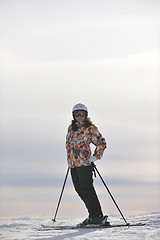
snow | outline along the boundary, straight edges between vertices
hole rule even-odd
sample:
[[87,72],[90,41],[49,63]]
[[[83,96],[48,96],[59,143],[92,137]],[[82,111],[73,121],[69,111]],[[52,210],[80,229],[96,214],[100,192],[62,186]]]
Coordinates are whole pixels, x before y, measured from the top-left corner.
[[[54,223],[50,220],[35,219],[25,218],[20,219],[0,220],[0,239],[7,240],[23,240],[28,239],[45,240],[43,239],[50,240],[69,240],[73,239],[78,240],[85,240],[89,239],[96,240],[115,240],[119,239],[128,240],[160,240],[160,213],[151,213],[147,214],[132,216],[127,216],[126,218],[127,222],[132,223],[137,223],[141,222],[147,225],[138,227],[133,227],[127,228],[129,227],[106,229],[91,229],[57,230],[51,230],[47,231],[42,228],[41,225],[42,224],[50,226],[57,225],[75,225],[84,219],[59,219]],[[120,224],[125,222],[118,216],[109,216],[108,220],[109,220],[111,224]]]

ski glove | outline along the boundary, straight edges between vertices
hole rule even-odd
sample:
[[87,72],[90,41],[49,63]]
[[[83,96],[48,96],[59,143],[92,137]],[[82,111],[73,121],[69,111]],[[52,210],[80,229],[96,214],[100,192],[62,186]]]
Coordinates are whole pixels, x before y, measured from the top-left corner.
[[89,159],[89,160],[90,165],[93,161],[93,163],[98,159],[94,156],[91,156]]

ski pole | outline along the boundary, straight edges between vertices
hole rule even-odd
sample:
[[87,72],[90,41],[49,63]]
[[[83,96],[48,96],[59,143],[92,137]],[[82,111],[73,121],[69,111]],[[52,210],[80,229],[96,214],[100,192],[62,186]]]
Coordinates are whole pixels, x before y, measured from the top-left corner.
[[125,222],[127,226],[129,226],[129,222],[128,224],[122,213],[120,209],[112,195],[109,189],[104,181],[97,168],[95,164],[93,162],[93,166],[97,172],[103,183],[107,190],[109,194],[116,206],[118,210]]
[[67,170],[67,171],[63,185],[59,199],[56,210],[54,218],[53,217],[52,221],[55,222],[57,221],[55,220],[58,212],[59,207],[63,193],[66,182],[68,175],[69,171],[69,167]]

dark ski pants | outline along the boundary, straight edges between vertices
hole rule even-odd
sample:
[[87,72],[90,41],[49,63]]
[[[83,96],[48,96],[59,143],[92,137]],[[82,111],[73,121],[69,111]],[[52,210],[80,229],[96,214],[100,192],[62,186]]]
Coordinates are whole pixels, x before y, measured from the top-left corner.
[[85,166],[81,167],[73,168],[71,170],[71,175],[74,187],[76,191],[85,204],[86,208],[87,208],[89,213],[89,217],[94,217],[103,216],[103,215],[99,201],[95,190],[93,184],[92,172],[93,168],[92,166]]

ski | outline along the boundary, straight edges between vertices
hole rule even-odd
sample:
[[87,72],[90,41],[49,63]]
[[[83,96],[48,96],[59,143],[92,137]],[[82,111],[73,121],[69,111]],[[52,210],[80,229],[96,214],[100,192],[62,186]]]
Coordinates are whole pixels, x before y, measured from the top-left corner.
[[130,227],[143,226],[147,224],[143,223],[134,223],[132,224],[121,224],[105,225],[97,225],[99,224],[93,225],[94,224],[79,226],[74,226],[70,225],[72,226],[62,225],[57,226],[55,225],[51,226],[43,225],[43,224],[41,225],[42,229],[41,229],[42,231],[57,230],[64,230],[85,229],[106,229],[111,228],[126,227]]

